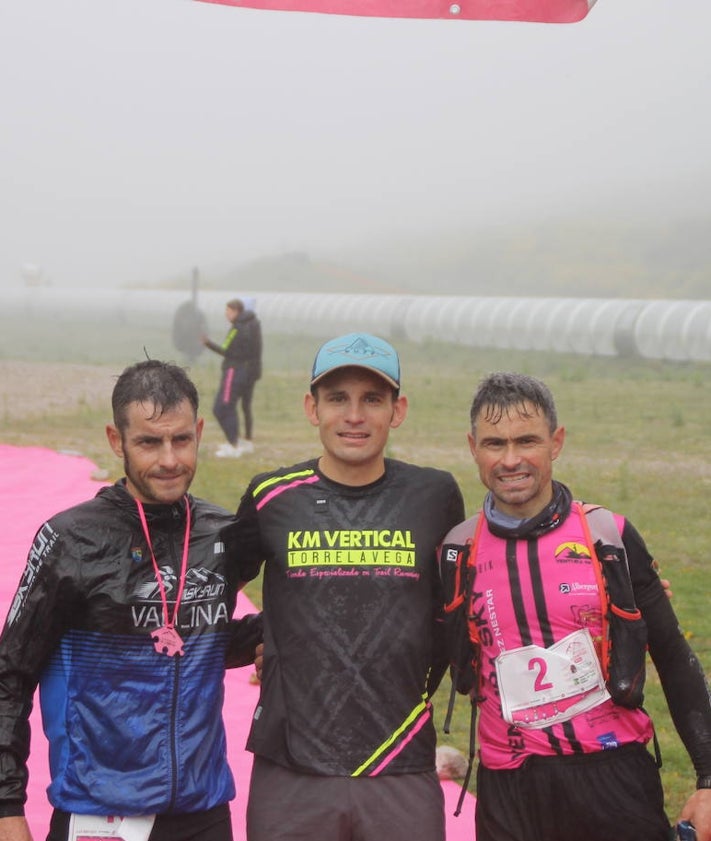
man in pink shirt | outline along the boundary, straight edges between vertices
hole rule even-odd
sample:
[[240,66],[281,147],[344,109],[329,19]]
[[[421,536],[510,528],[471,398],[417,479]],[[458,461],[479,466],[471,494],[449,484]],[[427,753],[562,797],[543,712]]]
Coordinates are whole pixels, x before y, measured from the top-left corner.
[[[621,637],[609,623],[609,580],[601,571],[610,563],[627,583],[627,614],[643,637],[629,649],[643,670],[645,640],[660,677],[676,727],[691,757],[698,777],[697,787],[678,816],[694,824],[699,841],[711,841],[711,706],[703,669],[685,639],[643,540],[629,520],[600,508],[576,503],[568,487],[553,479],[553,463],[564,445],[565,429],[558,424],[553,397],[544,383],[524,375],[498,372],[482,380],[471,406],[470,448],[487,491],[482,511],[449,532],[440,551],[443,569],[465,551],[473,580],[467,607],[470,636],[478,642],[479,765],[477,775],[476,841],[668,841],[671,833],[657,764],[646,746],[653,737],[653,725],[641,705],[641,685],[632,686],[615,671],[623,649]],[[609,530],[601,540],[596,522],[608,523]],[[614,666],[607,669],[608,629]]]

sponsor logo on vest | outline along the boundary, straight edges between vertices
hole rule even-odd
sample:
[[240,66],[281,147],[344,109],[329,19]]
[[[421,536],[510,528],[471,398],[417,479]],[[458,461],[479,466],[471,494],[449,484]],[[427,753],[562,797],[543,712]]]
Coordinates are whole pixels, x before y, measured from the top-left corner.
[[495,606],[494,592],[491,588],[486,591],[486,606],[488,617],[489,626],[494,639],[500,651],[506,650],[502,637],[502,633],[500,628]]
[[573,595],[581,593],[598,593],[598,587],[596,583],[592,582],[571,582],[573,583],[564,582],[559,585],[559,592],[563,594],[569,594]]
[[557,562],[566,563],[583,563],[591,560],[590,550],[586,545],[576,542],[570,541],[559,545],[555,550],[554,554]]

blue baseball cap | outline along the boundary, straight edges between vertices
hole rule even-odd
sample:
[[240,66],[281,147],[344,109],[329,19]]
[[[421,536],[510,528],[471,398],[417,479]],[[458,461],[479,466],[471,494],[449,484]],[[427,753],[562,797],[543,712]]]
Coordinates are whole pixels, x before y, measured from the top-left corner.
[[364,368],[380,376],[395,389],[400,389],[400,367],[398,353],[389,343],[382,339],[366,333],[352,333],[329,340],[323,344],[317,353],[312,369],[311,387],[321,380],[324,376],[337,369],[348,367]]

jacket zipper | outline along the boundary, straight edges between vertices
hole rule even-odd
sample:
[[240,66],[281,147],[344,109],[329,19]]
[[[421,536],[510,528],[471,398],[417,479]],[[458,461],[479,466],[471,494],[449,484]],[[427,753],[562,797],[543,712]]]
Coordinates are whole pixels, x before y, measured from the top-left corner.
[[[178,777],[179,771],[177,741],[177,722],[180,692],[179,691],[181,662],[181,656],[175,654],[174,659],[173,684],[172,699],[170,715],[170,733],[171,771],[170,798],[168,811],[174,811],[178,794]],[[170,537],[173,562],[180,569],[179,560],[174,538],[175,530],[173,530]],[[176,505],[173,510],[173,516],[174,524],[180,524],[180,514]],[[179,607],[176,613],[176,629],[180,633]]]
[[181,657],[177,655],[174,657],[173,688],[173,694],[170,718],[171,774],[170,799],[168,811],[173,811],[175,806],[178,792],[178,762],[177,739],[177,717],[179,698],[180,664]]

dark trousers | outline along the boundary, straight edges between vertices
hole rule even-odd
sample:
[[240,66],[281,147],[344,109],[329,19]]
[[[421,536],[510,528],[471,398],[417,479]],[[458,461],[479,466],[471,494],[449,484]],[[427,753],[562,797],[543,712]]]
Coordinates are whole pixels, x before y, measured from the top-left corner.
[[670,825],[664,810],[662,784],[655,761],[643,745],[629,745],[596,753],[558,757],[530,757],[521,767],[511,770],[490,770],[479,765],[477,776],[476,841],[642,841],[669,841]]
[[[229,804],[223,804],[202,812],[170,815],[157,815],[148,841],[233,841],[230,811]],[[50,828],[46,841],[67,841],[70,817],[69,813],[55,809],[51,817]]]
[[436,772],[429,772],[369,777],[321,776],[294,772],[255,755],[252,773],[247,812],[247,841],[445,841],[444,797]]
[[213,404],[213,413],[228,442],[234,445],[238,442],[240,435],[240,427],[237,403],[241,403],[241,409],[244,417],[245,437],[251,440],[253,429],[252,401],[255,384],[255,380],[243,370],[238,368],[228,368],[222,372],[220,385]]

